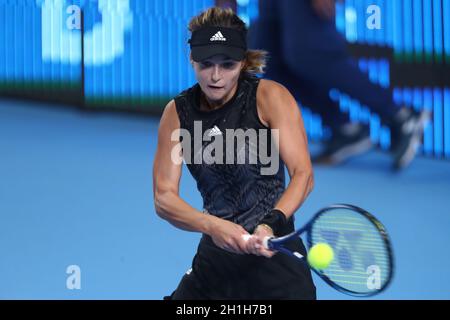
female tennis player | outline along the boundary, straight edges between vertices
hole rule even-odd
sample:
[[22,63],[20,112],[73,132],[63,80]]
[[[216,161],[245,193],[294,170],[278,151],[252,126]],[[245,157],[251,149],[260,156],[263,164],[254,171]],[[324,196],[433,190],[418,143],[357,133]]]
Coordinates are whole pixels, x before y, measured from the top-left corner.
[[[284,255],[277,254],[264,248],[263,239],[268,236],[280,236],[294,231],[294,213],[302,204],[313,188],[313,174],[302,117],[295,99],[283,86],[275,82],[256,78],[263,72],[267,52],[247,49],[245,24],[232,10],[213,7],[193,18],[189,23],[191,52],[190,59],[198,83],[178,95],[165,108],[160,124],[153,173],[155,209],[158,215],[180,229],[203,234],[190,270],[185,274],[175,291],[167,299],[316,299],[316,292],[309,268]],[[183,160],[196,181],[203,200],[203,211],[197,210],[179,196],[179,184]],[[290,243],[290,248],[306,255],[306,250],[300,238]],[[227,143],[245,133],[243,149]],[[290,175],[290,183],[285,187],[285,165]],[[250,161],[256,153],[256,161]],[[266,132],[268,141],[262,136]]]

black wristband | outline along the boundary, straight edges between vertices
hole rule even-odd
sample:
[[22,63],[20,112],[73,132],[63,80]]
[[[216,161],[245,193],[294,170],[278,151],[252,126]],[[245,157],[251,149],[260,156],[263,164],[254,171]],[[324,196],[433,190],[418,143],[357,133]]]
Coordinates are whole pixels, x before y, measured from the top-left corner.
[[287,220],[286,216],[281,210],[277,209],[273,209],[261,220],[260,224],[265,224],[271,227],[273,231],[275,236],[279,236],[281,234],[279,234],[284,228],[287,222]]

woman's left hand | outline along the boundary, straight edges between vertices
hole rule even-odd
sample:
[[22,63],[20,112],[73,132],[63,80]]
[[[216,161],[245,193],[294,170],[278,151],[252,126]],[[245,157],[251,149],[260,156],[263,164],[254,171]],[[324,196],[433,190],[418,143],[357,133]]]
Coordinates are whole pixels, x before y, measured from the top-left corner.
[[247,244],[247,248],[248,252],[250,252],[255,255],[262,256],[269,258],[275,255],[276,252],[266,249],[263,244],[265,238],[274,236],[272,231],[268,228],[262,225],[258,225],[251,237],[248,238]]

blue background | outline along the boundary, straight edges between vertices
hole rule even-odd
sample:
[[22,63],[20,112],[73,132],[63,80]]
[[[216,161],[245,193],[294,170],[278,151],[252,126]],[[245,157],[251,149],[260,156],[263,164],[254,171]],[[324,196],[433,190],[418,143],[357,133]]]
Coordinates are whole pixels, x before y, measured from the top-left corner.
[[[0,299],[159,299],[172,292],[191,263],[199,235],[178,230],[159,218],[154,211],[152,187],[152,166],[157,140],[158,118],[142,117],[141,113],[127,114],[110,112],[92,113],[80,110],[69,98],[66,103],[58,104],[0,97]],[[123,34],[124,51],[109,62],[102,56],[97,65],[82,65],[76,58],[81,47],[81,30],[70,30],[75,39],[65,43],[47,34],[43,37],[62,53],[69,52],[73,62],[61,62],[57,55],[50,61],[43,59],[41,6],[45,0],[0,0],[0,91],[2,95],[33,93],[41,99],[50,99],[67,88],[82,96],[85,106],[100,109],[113,108],[143,111],[158,109],[171,97],[196,82],[188,61],[187,23],[192,16],[212,5],[214,1],[199,0],[129,1],[132,23]],[[351,203],[369,210],[384,223],[391,236],[396,258],[396,273],[391,288],[373,299],[450,299],[450,293],[449,213],[450,170],[448,161],[441,159],[450,156],[450,88],[443,86],[394,87],[394,98],[415,108],[428,108],[436,112],[433,121],[426,129],[422,154],[407,170],[397,174],[391,172],[389,154],[375,150],[338,168],[315,167],[315,189],[297,214],[297,227],[301,226],[319,209],[333,203]],[[450,0],[414,0],[380,1],[348,0],[337,6],[336,28],[353,44],[390,47],[394,51],[395,62],[370,56],[358,58],[360,66],[375,82],[385,86],[391,85],[390,64],[411,62],[429,65],[448,66],[450,54]],[[356,101],[340,92],[333,91],[329,94],[340,102],[341,108],[357,121],[371,121],[373,140],[386,147],[389,138],[374,116]],[[96,1],[65,1],[62,9],[71,4],[79,5],[85,12],[85,34],[104,22]],[[305,107],[302,111],[313,154],[317,149],[316,141],[325,135],[319,118]],[[198,209],[202,209],[202,201],[192,178],[184,167],[180,190],[180,196]],[[366,8],[370,4],[378,4],[384,13],[381,31],[365,29]],[[256,0],[239,1],[238,12],[249,24],[258,16]],[[72,264],[81,268],[81,290],[70,290],[66,288],[67,268]],[[315,277],[319,299],[352,299],[333,290]],[[124,12],[110,8],[106,13],[124,23]],[[69,15],[63,10],[52,10],[53,14],[67,19]],[[106,45],[108,37],[118,33],[106,33],[102,36]]]

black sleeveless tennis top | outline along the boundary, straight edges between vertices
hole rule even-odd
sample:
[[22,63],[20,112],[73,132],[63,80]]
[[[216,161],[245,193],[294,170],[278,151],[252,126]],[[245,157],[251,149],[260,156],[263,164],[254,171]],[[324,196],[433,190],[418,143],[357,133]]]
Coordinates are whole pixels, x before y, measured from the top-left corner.
[[[259,79],[248,76],[243,76],[239,79],[237,91],[234,95],[226,104],[219,108],[211,111],[200,110],[200,101],[201,89],[198,83],[175,97],[176,108],[180,123],[180,129],[189,135],[180,134],[183,151],[183,158],[190,172],[196,181],[203,200],[204,211],[243,226],[248,232],[252,232],[259,222],[275,205],[281,196],[285,188],[284,164],[278,154],[275,147],[271,142],[272,137],[270,129],[262,124],[257,114],[256,95]],[[238,149],[239,144],[235,141],[234,146],[230,147],[227,137],[230,137],[231,130],[241,129],[245,132],[253,131],[256,135],[259,146],[257,154],[270,155],[270,159],[277,157],[278,166],[272,165],[271,174],[261,174],[261,169],[271,167],[266,158],[262,160],[258,155],[251,160],[250,146],[255,146],[255,139],[245,138],[245,149]],[[222,140],[222,157],[217,151],[221,148],[214,149],[212,144],[219,136]],[[260,137],[265,134],[266,140]],[[273,157],[271,152],[276,152]],[[190,152],[185,151],[189,148]]]

